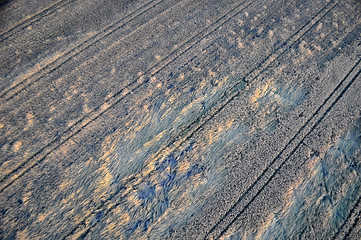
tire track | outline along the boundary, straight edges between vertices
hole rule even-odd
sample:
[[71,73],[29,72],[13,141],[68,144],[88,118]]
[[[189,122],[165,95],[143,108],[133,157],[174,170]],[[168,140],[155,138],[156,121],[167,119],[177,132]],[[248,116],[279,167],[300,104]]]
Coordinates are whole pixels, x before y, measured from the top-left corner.
[[[107,111],[146,82],[146,81],[139,82],[137,81],[143,77],[149,77],[153,76],[173,62],[197,44],[204,38],[208,36],[249,6],[254,2],[246,3],[248,2],[241,2],[235,6],[218,19],[190,38],[167,56],[159,60],[159,62],[154,65],[122,89],[112,96],[107,99],[101,104],[94,109],[87,115],[84,116],[67,129],[62,136],[57,137],[40,149],[30,157],[21,165],[17,167],[9,173],[4,176],[0,181],[1,185],[0,192],[2,192],[16,180],[41,162],[53,151],[57,149],[72,137],[78,133],[92,122],[101,116]],[[246,4],[247,3],[246,7],[241,7]]]
[[[4,104],[8,101],[16,96],[21,92],[34,83],[38,81],[43,77],[48,74],[54,71],[93,45],[118,30],[122,27],[161,3],[165,0],[152,0],[147,3],[121,19],[111,24],[86,40],[62,54],[52,61],[34,73],[20,81],[13,86],[5,90],[0,94],[0,98],[4,98],[1,104]],[[125,37],[129,35],[128,33]]]
[[0,42],[7,40],[10,37],[17,32],[41,20],[42,18],[52,14],[53,13],[58,10],[75,1],[77,0],[61,0],[49,7],[33,15],[28,17],[27,19],[13,27],[6,31],[0,34]]
[[[361,196],[360,196],[349,213],[347,217],[343,223],[339,228],[332,238],[333,240],[339,238],[341,238],[340,234],[344,233],[344,237],[341,239],[347,239],[349,235],[350,235],[352,231],[357,225],[359,221],[361,216],[361,212],[359,208],[360,208],[361,204]],[[353,217],[354,217],[353,223],[349,221],[353,221],[351,220],[349,220]],[[351,225],[348,230],[346,229],[347,227],[347,225]],[[357,209],[359,209],[358,213],[357,210]]]
[[[275,158],[271,162],[261,174],[244,193],[240,197],[237,201],[227,212],[212,228],[206,235],[204,239],[219,238],[225,234],[231,226],[244,212],[259,195],[263,190],[280,170],[282,167],[290,158],[296,151],[303,142],[307,136],[311,133],[324,118],[327,114],[337,102],[341,99],[344,94],[361,73],[360,69],[353,78],[346,84],[347,80],[355,70],[361,62],[360,58],[355,65],[351,69],[348,73],[324,101],[317,109],[313,114],[306,122],[298,131]],[[287,156],[283,161],[281,159],[282,155],[293,142],[297,141],[298,136],[302,135],[306,128],[316,116],[321,114],[323,115],[314,123],[310,130],[308,130],[305,134],[293,149]],[[229,223],[227,223],[225,228],[223,228],[219,234],[213,234],[217,229],[217,227],[231,215],[235,214],[234,218],[233,216],[229,217],[232,219]],[[336,98],[327,109],[326,108],[323,114],[322,113],[322,109],[329,101],[339,90],[340,92]],[[251,199],[244,205],[238,213],[233,213],[237,207],[243,200],[249,198]],[[252,190],[256,188],[258,183],[262,181],[262,180],[266,182],[261,186],[258,186],[259,188],[253,197],[252,194]],[[274,170],[271,168],[278,163],[278,158],[280,162],[278,167]],[[340,89],[345,83],[346,85],[341,91]],[[266,176],[271,175],[268,177]]]
[[[202,119],[204,115],[199,117],[190,125],[180,132],[178,136],[179,140],[175,139],[169,143],[163,148],[159,152],[154,158],[157,158],[162,155],[163,151],[171,152],[178,148],[182,144],[188,140],[198,131],[211,119],[239,94],[239,92],[224,102],[220,108],[215,109],[211,109],[209,114]],[[277,58],[270,57],[276,52],[287,44],[283,44],[272,53],[255,68],[251,72],[246,75],[251,76],[267,59],[271,58],[273,59],[271,63],[275,62],[278,57],[287,51],[288,48],[289,48],[301,38],[309,31],[329,12],[339,3],[331,0],[330,2],[326,5],[300,29],[286,40],[286,42],[292,40],[296,36],[296,41],[294,41],[289,45],[287,49],[280,53]],[[87,222],[91,222],[86,219],[92,219],[93,215],[100,210],[104,212],[104,217],[111,211],[120,205],[120,203],[116,203],[107,208],[106,204],[113,198],[120,193],[121,190],[117,190],[112,196],[105,201],[98,207],[86,216],[84,220],[80,222],[78,227],[74,228],[71,233],[64,237],[64,239],[68,237],[74,233],[80,226],[87,226]],[[97,223],[86,229],[80,236],[79,239],[81,239],[86,236]],[[259,76],[267,67],[270,63],[261,71],[257,72],[257,76],[252,79],[253,80]],[[312,26],[303,32],[302,29],[304,29],[311,23]],[[132,186],[127,186],[127,183],[124,183],[125,188],[132,188]],[[317,16],[321,16],[319,19],[315,20]],[[224,98],[226,98],[228,94],[224,94]],[[223,97],[219,102],[224,101]],[[127,197],[127,193],[123,196],[123,197]],[[152,174],[152,170],[148,175]],[[251,83],[248,80],[247,83]],[[245,81],[246,76],[243,80]],[[324,13],[323,15],[320,13]]]
[[359,212],[354,222],[351,227],[348,231],[344,237],[344,239],[348,239],[350,234],[351,234],[352,230],[356,227],[360,219],[360,212]]

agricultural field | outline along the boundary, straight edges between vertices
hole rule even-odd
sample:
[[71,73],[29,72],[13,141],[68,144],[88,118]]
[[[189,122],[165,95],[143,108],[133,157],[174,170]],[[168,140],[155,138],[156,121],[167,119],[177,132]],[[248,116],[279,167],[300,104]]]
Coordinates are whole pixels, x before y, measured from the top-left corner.
[[361,1],[357,0],[128,0],[40,0],[36,1],[8,0],[0,3],[0,239],[228,239],[361,239]]

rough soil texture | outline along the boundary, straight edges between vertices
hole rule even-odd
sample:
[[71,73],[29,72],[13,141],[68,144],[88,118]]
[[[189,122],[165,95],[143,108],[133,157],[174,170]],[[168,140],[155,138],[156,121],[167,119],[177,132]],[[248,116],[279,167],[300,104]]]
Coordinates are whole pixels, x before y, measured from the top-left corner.
[[2,0],[0,7],[0,239],[301,239],[361,239],[361,2],[357,0],[208,0],[65,0],[49,1]]

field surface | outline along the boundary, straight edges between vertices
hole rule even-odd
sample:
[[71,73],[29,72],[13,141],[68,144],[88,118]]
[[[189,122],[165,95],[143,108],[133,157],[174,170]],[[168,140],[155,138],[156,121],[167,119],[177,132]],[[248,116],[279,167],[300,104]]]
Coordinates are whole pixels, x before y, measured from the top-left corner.
[[87,0],[1,0],[0,5],[0,239],[229,239],[361,239],[361,0]]

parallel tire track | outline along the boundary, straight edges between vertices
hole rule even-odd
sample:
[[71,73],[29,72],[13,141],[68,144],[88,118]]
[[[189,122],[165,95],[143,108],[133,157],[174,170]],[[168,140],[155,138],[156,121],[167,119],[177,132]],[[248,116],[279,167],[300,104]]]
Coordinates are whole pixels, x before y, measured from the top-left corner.
[[359,212],[354,222],[344,237],[344,239],[348,239],[350,234],[351,234],[352,230],[356,227],[359,222],[361,215],[361,213]]
[[21,92],[39,80],[46,75],[54,71],[90,47],[121,28],[122,27],[148,11],[163,2],[165,0],[152,0],[142,6],[121,19],[111,24],[105,28],[101,30],[94,35],[59,56],[51,62],[47,64],[43,67],[34,73],[9,88],[5,90],[0,94],[0,98],[3,98],[2,103],[3,104],[16,96]]
[[[245,79],[250,76],[254,76],[252,80],[258,77],[270,64],[274,62],[294,44],[316,25],[320,20],[338,4],[338,2],[331,1],[323,7],[317,14],[295,33],[286,40],[285,43],[278,48],[267,57],[256,67],[243,78],[242,82],[247,81],[245,82],[249,83],[252,82]],[[159,151],[155,158],[159,157],[164,150],[171,147],[171,151],[173,151],[183,143],[190,139],[194,134],[198,131],[211,119],[239,94],[239,92],[237,92],[231,96],[227,98],[227,92],[219,102],[221,102],[221,104],[214,106],[206,116],[199,116],[196,120],[183,130],[179,134],[178,138],[182,138],[180,140],[174,139],[163,148]],[[117,203],[109,207],[104,210],[104,207],[108,201],[109,201],[115,196],[119,194],[120,190],[118,190],[108,199],[104,202],[98,207],[89,214],[79,225],[86,225],[86,219],[88,219],[98,211],[102,209],[106,216],[113,209],[120,205],[120,203]],[[283,52],[279,53],[277,57],[273,57],[279,50],[286,46],[288,41],[292,42]],[[83,233],[80,237],[80,239],[86,236],[90,231],[93,226],[91,226],[83,232]],[[262,67],[265,63],[269,63],[260,71],[255,71]],[[76,230],[76,228],[69,234],[65,238],[73,234]],[[236,91],[236,85],[229,92]],[[297,39],[294,41],[290,41],[296,37]],[[311,24],[311,25],[307,30],[306,27]],[[270,59],[272,60],[270,62],[266,61]],[[320,17],[317,19],[318,15]],[[220,105],[220,107],[216,107]],[[172,145],[176,145],[172,147]]]
[[30,157],[21,165],[17,167],[3,177],[0,181],[2,185],[0,189],[0,193],[4,191],[9,186],[17,179],[33,168],[42,161],[53,151],[57,149],[67,141],[78,133],[92,122],[97,119],[127,96],[144,84],[147,81],[138,82],[138,80],[145,76],[153,76],[173,62],[197,44],[204,38],[210,35],[240,12],[255,2],[250,1],[245,7],[241,7],[247,2],[242,2],[238,4],[218,19],[190,38],[167,56],[163,58],[157,63],[151,67],[141,75],[128,84],[122,89],[107,99],[88,114],[84,116],[67,129],[62,136],[57,137],[40,149]]
[[0,34],[0,42],[7,40],[10,37],[17,32],[37,22],[43,18],[49,15],[71,3],[77,0],[61,0],[49,7],[41,11],[40,12],[28,17],[27,19],[6,31]]
[[[348,239],[348,238],[352,231],[357,225],[359,222],[361,215],[361,209],[360,211],[361,203],[361,195],[357,200],[353,207],[349,213],[347,217],[332,238],[333,240],[342,238],[343,239]],[[353,223],[352,222],[351,218],[354,218]],[[348,229],[347,231],[347,226],[351,226]],[[342,237],[341,235],[343,234],[344,236]]]
[[[346,84],[346,83],[353,72],[357,71],[361,62],[360,58],[355,65],[351,69],[348,73],[312,115],[280,152],[271,162],[261,174],[245,192],[227,212],[212,228],[206,235],[204,239],[218,238],[224,235],[228,230],[252,203],[279,172],[280,170],[302,144],[306,137],[310,135],[312,132],[325,117],[335,104],[341,99],[344,94],[361,73],[361,70],[359,69],[355,76]],[[283,161],[282,160],[282,155],[297,139],[297,138],[303,134],[304,130],[308,132],[305,134]],[[219,234],[212,234],[217,230],[217,226],[224,222],[229,215],[231,219],[227,224]],[[241,210],[236,213],[234,211],[241,203],[245,199],[250,198],[250,199]],[[337,94],[338,91],[339,94],[329,107],[322,113],[322,110],[330,100],[332,98]],[[312,125],[311,122],[318,115],[322,116]],[[313,126],[307,131],[306,128],[309,124]],[[255,188],[257,192],[252,197],[252,192]],[[262,186],[257,186],[261,181],[265,182]],[[274,170],[271,169],[277,164],[280,165]],[[341,91],[342,86],[345,85]],[[259,187],[258,191],[256,187]]]

